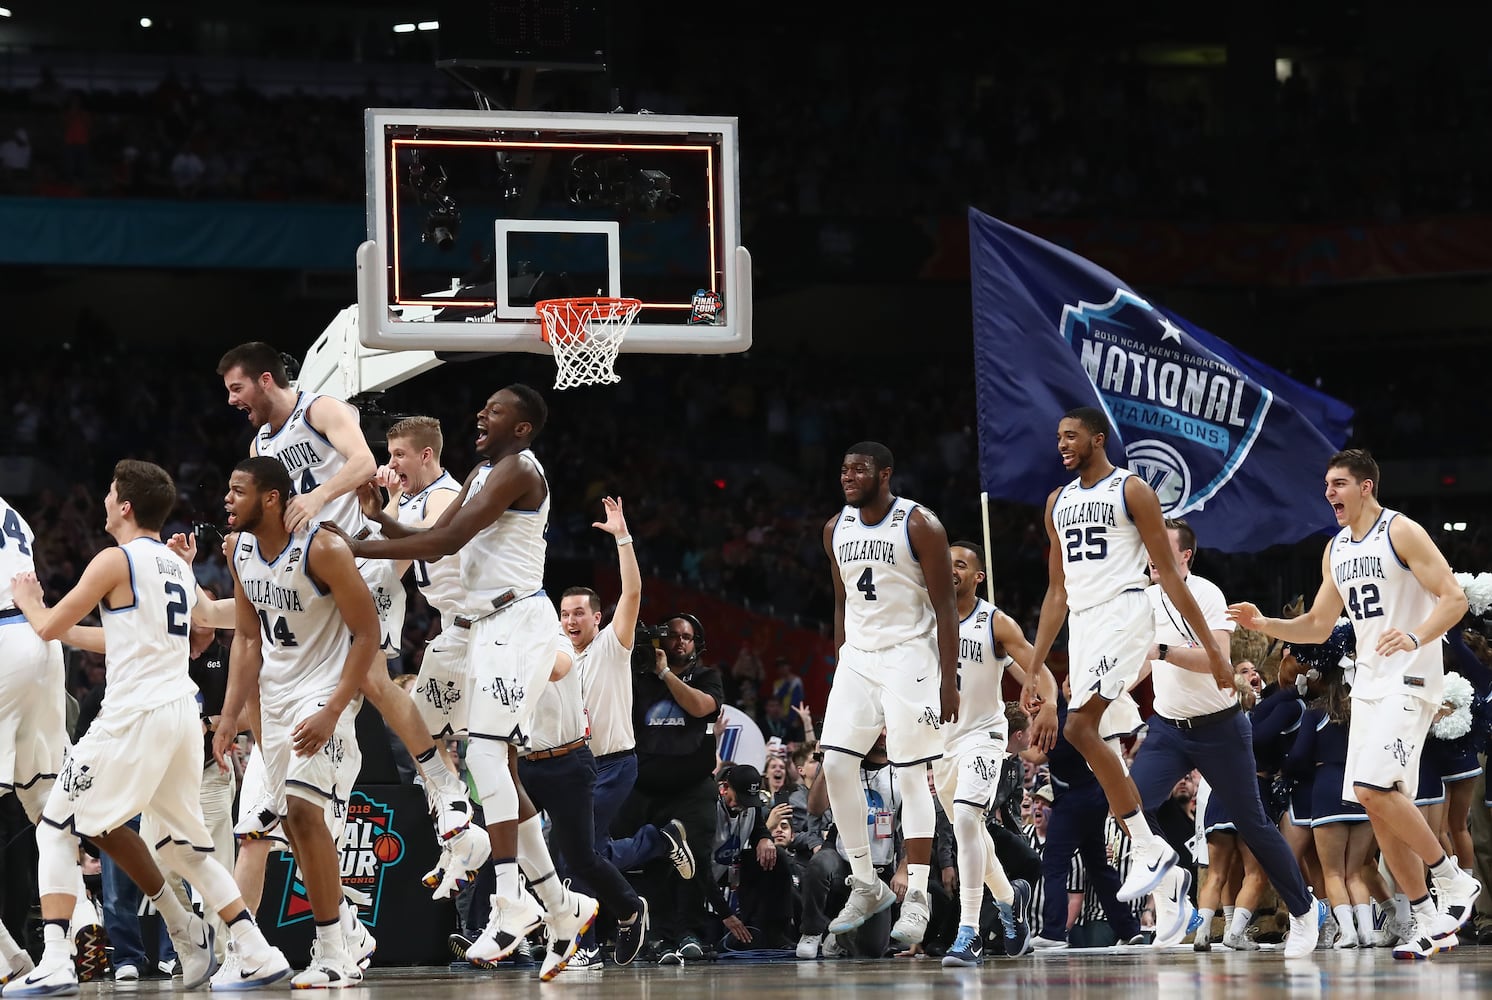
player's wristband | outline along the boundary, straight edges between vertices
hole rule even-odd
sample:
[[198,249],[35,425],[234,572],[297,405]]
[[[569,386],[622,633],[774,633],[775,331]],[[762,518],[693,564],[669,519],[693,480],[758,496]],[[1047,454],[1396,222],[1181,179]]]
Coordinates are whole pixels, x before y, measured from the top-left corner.
[[1416,649],[1421,648],[1421,640],[1412,632],[1406,632],[1405,634],[1413,644]]
[[1165,644],[1160,644],[1158,647],[1158,659],[1161,661],[1166,661],[1169,646]]
[[617,537],[616,542],[617,547],[619,548],[633,543],[633,537],[629,534]]

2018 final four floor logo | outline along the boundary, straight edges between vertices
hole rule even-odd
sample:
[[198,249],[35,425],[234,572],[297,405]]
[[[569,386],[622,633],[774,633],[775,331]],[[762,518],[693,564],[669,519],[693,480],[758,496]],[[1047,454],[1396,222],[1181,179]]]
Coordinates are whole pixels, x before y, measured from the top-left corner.
[[[403,861],[406,849],[402,836],[395,828],[393,808],[370,797],[360,790],[353,790],[345,807],[348,813],[339,846],[341,880],[343,885],[367,897],[368,903],[360,908],[359,917],[366,925],[377,926],[381,893],[386,870]],[[288,882],[278,918],[278,926],[286,926],[312,919],[311,906],[298,865],[292,860],[287,876]]]
[[1261,431],[1272,402],[1272,394],[1230,364],[1195,344],[1180,327],[1142,298],[1124,289],[1117,289],[1110,301],[1100,304],[1080,302],[1063,306],[1059,328],[1127,445],[1124,463],[1154,488],[1168,517],[1201,509],[1233,476],[1248,456]]

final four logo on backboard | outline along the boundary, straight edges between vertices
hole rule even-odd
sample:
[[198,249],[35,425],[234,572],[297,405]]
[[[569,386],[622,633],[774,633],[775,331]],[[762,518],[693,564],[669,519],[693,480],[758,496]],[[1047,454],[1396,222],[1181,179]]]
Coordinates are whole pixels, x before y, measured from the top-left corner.
[[724,322],[722,298],[717,291],[700,288],[692,296],[690,314],[688,320],[688,325],[720,325]]
[[[376,927],[379,915],[381,891],[386,870],[402,861],[406,852],[402,837],[394,828],[394,811],[390,806],[372,799],[360,790],[354,790],[346,806],[348,814],[339,847],[341,883],[366,895],[371,901],[359,911],[359,918],[367,925]],[[311,906],[298,865],[292,862],[278,920],[278,926],[292,925],[312,918]]]

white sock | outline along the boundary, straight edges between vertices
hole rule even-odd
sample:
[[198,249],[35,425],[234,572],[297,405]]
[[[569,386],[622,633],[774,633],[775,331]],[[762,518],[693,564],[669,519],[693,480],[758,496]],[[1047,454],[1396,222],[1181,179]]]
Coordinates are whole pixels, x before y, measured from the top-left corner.
[[189,921],[189,913],[167,884],[163,884],[158,893],[149,898],[173,937],[186,932]]
[[927,892],[927,888],[930,871],[930,865],[922,864],[908,864],[908,892],[917,892],[925,896]]
[[1353,911],[1360,941],[1366,943],[1372,940],[1374,933],[1373,908],[1371,902],[1361,904],[1353,904]]
[[1222,909],[1223,915],[1224,935],[1231,933],[1235,908],[1232,906],[1224,906]]
[[848,848],[847,853],[853,876],[857,881],[867,884],[873,884],[879,880],[870,857],[870,848],[866,846],[857,848]]
[[1349,904],[1340,904],[1332,907],[1332,912],[1337,921],[1339,935],[1343,937],[1356,937],[1354,922],[1354,916],[1352,908]]
[[564,889],[556,875],[550,852],[543,836],[542,818],[537,814],[518,824],[518,863],[530,888],[549,912],[555,912],[564,905]]
[[1427,893],[1423,898],[1410,904],[1411,911],[1415,920],[1423,922],[1427,926],[1435,917],[1437,913],[1437,908],[1431,896]]
[[1243,936],[1252,918],[1252,910],[1240,907],[1234,907],[1230,920],[1230,932],[1237,936]]
[[1201,921],[1197,934],[1197,940],[1202,940],[1207,941],[1211,939],[1212,927],[1215,911],[1211,909],[1198,909],[1197,912]]
[[1132,849],[1148,853],[1159,848],[1164,842],[1151,829],[1143,811],[1137,810],[1121,818],[1132,844]]
[[523,891],[516,859],[505,859],[494,864],[495,884],[495,897],[499,900],[511,901],[520,899]]
[[340,918],[329,923],[316,925],[315,934],[320,960],[328,964],[343,965],[347,963],[346,944]]

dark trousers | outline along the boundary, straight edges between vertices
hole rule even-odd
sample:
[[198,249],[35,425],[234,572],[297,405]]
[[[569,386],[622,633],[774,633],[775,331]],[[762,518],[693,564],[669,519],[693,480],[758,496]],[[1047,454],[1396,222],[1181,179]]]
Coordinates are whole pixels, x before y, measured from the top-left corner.
[[1312,899],[1292,852],[1276,826],[1267,817],[1259,794],[1250,719],[1243,712],[1198,729],[1181,729],[1158,717],[1151,718],[1148,733],[1131,772],[1148,814],[1167,801],[1178,779],[1195,767],[1205,777],[1235,826],[1236,832],[1258,860],[1263,870],[1293,916],[1308,912]]
[[648,823],[637,829],[623,831],[627,836],[619,838],[613,836],[613,826],[636,782],[638,764],[635,754],[632,750],[596,758],[596,781],[594,795],[595,842],[599,853],[622,872],[635,871],[663,855],[665,843],[656,826]]
[[536,761],[520,759],[519,778],[535,807],[549,814],[551,847],[557,870],[571,877],[575,888],[594,895],[617,919],[625,918],[641,909],[637,895],[611,862],[600,856],[596,849],[593,798],[596,775],[594,759],[588,748],[582,747],[563,756]]
[[1023,835],[1009,829],[999,822],[990,821],[987,826],[996,849],[996,856],[1009,879],[1023,879],[1034,887],[1041,878],[1041,854],[1033,848]]
[[1078,853],[1089,881],[1095,890],[1108,922],[1120,940],[1126,940],[1139,933],[1139,924],[1130,907],[1119,902],[1116,895],[1121,882],[1117,872],[1107,861],[1104,827],[1109,808],[1103,791],[1096,781],[1078,788],[1059,790],[1051,810],[1042,858],[1043,893],[1040,936],[1053,940],[1067,940],[1067,884],[1073,852]]
[[758,862],[754,849],[741,851],[738,858],[739,882],[736,892],[737,900],[737,915],[744,924],[761,932],[761,943],[753,942],[752,947],[767,947],[785,942],[791,930],[794,906],[794,897],[791,869],[784,852],[779,852],[776,865],[770,870],[763,869]]
[[711,864],[716,823],[717,786],[712,775],[707,774],[691,780],[682,780],[677,788],[653,790],[634,787],[616,822],[620,829],[637,829],[650,824],[656,827],[676,818],[684,824],[688,843],[696,862],[694,879],[681,880],[667,858],[658,858],[646,864],[636,882],[640,893],[648,898],[656,939],[665,944],[678,944],[686,935],[707,941],[714,924],[706,913],[707,888],[713,876]]
[[[113,949],[112,963],[116,969],[122,965],[133,965],[143,974],[152,969],[141,930],[145,923],[151,924],[157,935],[157,947],[152,951],[156,961],[172,961],[177,957],[163,920],[155,916],[144,922],[141,915],[142,891],[107,853],[101,853],[102,897],[102,914],[106,932]],[[141,819],[138,815],[125,825],[138,832]]]
[[[830,920],[837,916],[847,899],[849,890],[845,883],[852,871],[850,864],[833,845],[825,845],[807,865],[802,888],[802,918],[801,931],[802,935],[822,935],[826,933]],[[851,937],[852,949],[857,956],[879,958],[885,955],[890,941],[890,932],[894,923],[895,906],[871,917]],[[895,868],[888,866],[883,875],[883,882]]]

